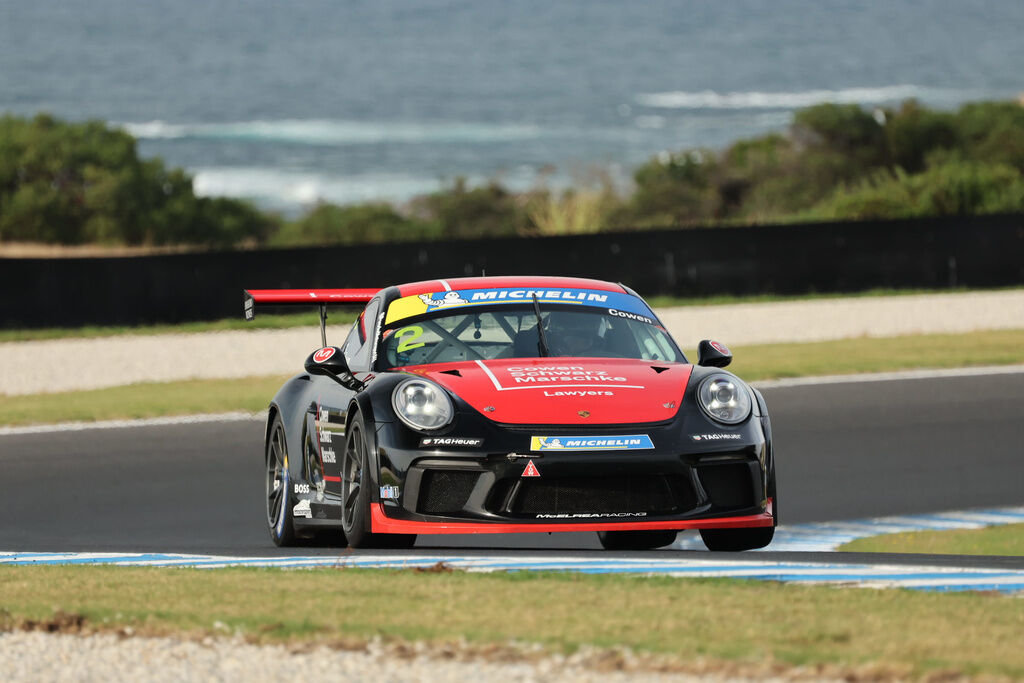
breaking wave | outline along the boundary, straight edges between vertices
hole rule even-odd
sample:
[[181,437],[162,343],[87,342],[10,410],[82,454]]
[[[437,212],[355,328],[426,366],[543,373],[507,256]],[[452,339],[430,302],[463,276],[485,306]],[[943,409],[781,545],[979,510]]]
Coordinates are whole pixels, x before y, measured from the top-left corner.
[[194,169],[193,187],[198,196],[226,196],[251,199],[270,207],[282,209],[295,209],[323,202],[345,204],[377,200],[403,201],[420,194],[436,191],[442,185],[439,179],[396,174],[370,174],[349,176],[285,171],[256,167],[217,167]]
[[794,92],[740,92],[720,93],[710,90],[694,92],[676,91],[642,94],[636,97],[638,104],[654,108],[675,109],[795,109],[827,102],[842,104],[878,104],[915,98],[934,103],[954,103],[964,100],[967,93],[960,90],[929,88],[913,85],[892,85],[894,86],[848,88],[836,90],[823,89]]
[[533,125],[439,122],[410,123],[406,122],[376,122],[333,120],[289,120],[182,124],[157,120],[148,122],[122,123],[122,127],[137,138],[151,140],[188,139],[249,140],[262,142],[273,141],[303,144],[340,146],[385,143],[464,143],[514,141],[538,138],[544,134],[544,129]]

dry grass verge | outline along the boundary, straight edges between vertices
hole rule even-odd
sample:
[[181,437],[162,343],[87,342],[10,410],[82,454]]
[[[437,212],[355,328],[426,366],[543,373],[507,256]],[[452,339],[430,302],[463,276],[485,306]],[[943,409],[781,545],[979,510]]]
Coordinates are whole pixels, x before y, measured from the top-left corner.
[[[213,570],[103,567],[0,567],[0,589],[8,627],[57,621],[59,628],[117,630],[139,634],[195,637],[236,635],[252,642],[285,643],[301,649],[321,645],[352,648],[378,638],[405,648],[418,641],[446,644],[477,657],[522,657],[521,648],[499,645],[511,642],[534,644],[549,653],[590,652],[612,670],[634,665],[624,653],[637,652],[647,660],[645,668],[700,672],[712,670],[763,675],[797,667],[814,675],[876,680],[907,677],[937,679],[976,676],[1024,677],[1024,653],[1018,643],[1024,628],[1024,602],[1016,598],[984,594],[943,594],[896,590],[843,589],[730,580],[522,572],[493,574],[341,569],[289,570],[240,568]],[[54,618],[54,607],[75,618]]]

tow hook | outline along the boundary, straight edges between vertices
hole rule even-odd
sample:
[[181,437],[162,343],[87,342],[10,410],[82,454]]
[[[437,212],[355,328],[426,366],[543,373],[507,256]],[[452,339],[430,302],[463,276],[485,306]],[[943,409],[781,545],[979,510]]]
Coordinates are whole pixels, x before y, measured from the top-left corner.
[[512,452],[506,455],[508,461],[513,462],[518,459],[538,459],[544,456],[541,454],[520,454]]

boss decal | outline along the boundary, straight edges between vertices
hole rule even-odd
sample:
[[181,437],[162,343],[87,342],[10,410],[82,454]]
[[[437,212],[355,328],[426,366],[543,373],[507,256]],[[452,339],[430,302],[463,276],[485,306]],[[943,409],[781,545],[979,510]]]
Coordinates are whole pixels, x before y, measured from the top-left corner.
[[743,437],[739,434],[729,433],[713,433],[711,434],[695,434],[691,435],[691,439],[696,442],[707,441],[718,441],[739,440]]
[[422,437],[419,444],[420,448],[453,447],[477,447],[481,446],[483,442],[483,438],[451,437]]
[[651,439],[648,435],[627,435],[623,436],[597,437],[591,436],[532,436],[530,450],[535,451],[561,450],[566,451],[626,450],[642,450],[655,448]]
[[330,359],[334,354],[336,350],[332,347],[324,347],[313,354],[313,360],[318,363],[323,363]]
[[310,492],[310,488],[308,484],[299,484],[295,483],[294,486],[293,493],[300,494],[307,494]]

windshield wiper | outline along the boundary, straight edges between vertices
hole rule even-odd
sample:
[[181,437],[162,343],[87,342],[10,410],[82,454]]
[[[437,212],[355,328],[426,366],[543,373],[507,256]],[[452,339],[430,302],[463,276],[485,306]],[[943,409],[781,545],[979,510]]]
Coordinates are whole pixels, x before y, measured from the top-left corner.
[[550,353],[542,323],[541,317],[541,313],[538,300],[536,294],[533,294],[532,297],[534,310],[537,320],[537,327],[539,339],[538,346],[538,351],[541,357],[546,357],[550,356]]

